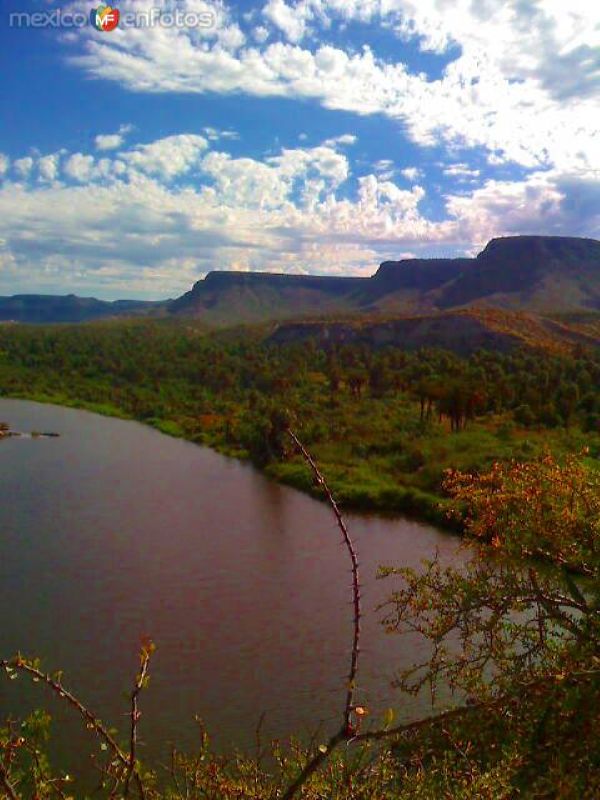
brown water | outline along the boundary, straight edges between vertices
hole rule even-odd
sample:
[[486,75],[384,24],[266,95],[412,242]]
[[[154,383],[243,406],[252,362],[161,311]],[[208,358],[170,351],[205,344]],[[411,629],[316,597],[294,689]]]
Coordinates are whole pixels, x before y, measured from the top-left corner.
[[[141,635],[150,635],[157,644],[150,688],[142,699],[142,730],[146,757],[164,753],[168,740],[192,747],[196,736],[194,713],[203,717],[218,747],[247,747],[253,742],[258,718],[265,712],[265,737],[312,732],[320,723],[329,728],[339,720],[351,638],[350,579],[347,558],[329,507],[296,491],[271,482],[252,467],[137,424],[63,408],[20,401],[0,400],[0,419],[15,429],[59,431],[60,439],[8,439],[0,442],[0,658],[20,651],[42,657],[45,669],[64,669],[64,681],[105,720],[126,730],[124,695],[136,670],[136,652]],[[390,686],[395,669],[420,657],[420,643],[382,632],[374,607],[394,587],[391,581],[375,582],[378,564],[417,565],[437,550],[453,560],[458,540],[431,527],[404,520],[348,515],[347,521],[360,553],[365,611],[360,700],[376,712],[395,705],[400,719],[424,711],[424,699],[400,697]],[[44,689],[0,677],[0,718],[40,704]],[[72,769],[83,745],[73,745],[77,723],[51,697],[46,705],[59,722],[55,757]]]

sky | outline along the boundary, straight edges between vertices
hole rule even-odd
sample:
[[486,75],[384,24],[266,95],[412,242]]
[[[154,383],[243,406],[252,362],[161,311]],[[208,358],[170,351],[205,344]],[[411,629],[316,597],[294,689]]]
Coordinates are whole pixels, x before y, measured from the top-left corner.
[[589,0],[247,0],[236,2],[192,0],[122,0],[114,5],[121,17],[114,30],[99,30],[90,22],[101,1],[0,0],[0,55],[4,78],[0,93],[0,294],[43,293],[119,298],[160,299],[179,296],[212,269],[369,276],[381,261],[399,258],[474,255],[494,236],[525,234],[600,237],[600,8]]

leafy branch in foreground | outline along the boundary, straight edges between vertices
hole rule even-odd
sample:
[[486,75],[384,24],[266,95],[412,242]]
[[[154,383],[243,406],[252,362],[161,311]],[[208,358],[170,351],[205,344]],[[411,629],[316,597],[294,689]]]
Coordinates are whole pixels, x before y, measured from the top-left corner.
[[[403,690],[416,693],[429,686],[433,697],[440,687],[450,687],[471,704],[497,710],[493,715],[473,718],[466,734],[470,742],[480,739],[490,720],[495,720],[495,732],[485,747],[499,749],[506,741],[518,742],[519,767],[510,784],[526,797],[594,797],[599,790],[600,747],[588,735],[600,722],[600,473],[586,467],[583,455],[570,457],[561,465],[549,454],[530,464],[495,465],[490,472],[479,476],[450,473],[445,484],[464,516],[466,530],[471,536],[472,557],[465,567],[443,566],[437,558],[424,563],[424,571],[390,568],[381,570],[381,577],[396,575],[403,583],[384,606],[387,631],[409,633],[429,642],[429,655],[420,663],[400,673],[396,682]],[[576,578],[572,569],[584,574]]]
[[[124,797],[128,796],[130,783],[133,777],[140,799],[146,800],[146,793],[139,764],[136,760],[137,729],[140,716],[137,700],[139,693],[148,683],[148,667],[150,658],[155,649],[153,643],[148,641],[142,643],[140,655],[140,671],[137,676],[131,698],[131,720],[130,749],[128,753],[121,748],[108,728],[70,691],[62,684],[62,677],[59,672],[54,676],[41,670],[37,661],[30,661],[19,655],[10,660],[0,660],[0,667],[10,679],[15,679],[21,673],[31,678],[33,682],[43,684],[81,716],[88,730],[93,731],[101,743],[101,748],[109,752],[111,759],[105,767],[101,768],[104,777],[113,783],[112,796],[122,784]],[[18,800],[17,790],[10,777],[10,766],[19,747],[29,744],[26,738],[9,735],[4,744],[4,764],[0,759],[0,779],[11,800]],[[44,780],[45,788],[62,797],[61,780]],[[39,753],[34,746],[25,749],[36,759]],[[34,763],[29,770],[34,776],[39,765]]]

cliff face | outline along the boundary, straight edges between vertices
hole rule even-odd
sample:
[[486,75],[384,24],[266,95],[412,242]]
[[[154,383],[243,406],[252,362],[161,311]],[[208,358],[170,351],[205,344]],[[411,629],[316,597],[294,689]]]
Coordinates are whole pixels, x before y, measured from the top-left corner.
[[440,308],[450,308],[462,305],[485,304],[514,309],[569,311],[584,309],[600,309],[600,242],[590,239],[524,236],[492,240],[477,257],[471,267],[444,289],[438,301]]

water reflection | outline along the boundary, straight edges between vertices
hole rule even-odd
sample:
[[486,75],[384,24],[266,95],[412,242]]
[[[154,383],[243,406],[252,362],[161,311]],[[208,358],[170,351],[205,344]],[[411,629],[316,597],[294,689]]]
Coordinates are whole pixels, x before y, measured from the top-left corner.
[[[195,741],[194,713],[203,717],[219,747],[245,747],[253,743],[257,720],[265,712],[265,736],[282,736],[332,720],[342,706],[351,632],[349,574],[336,523],[326,506],[291,489],[272,483],[251,467],[139,425],[77,411],[19,401],[0,400],[0,418],[18,429],[60,431],[60,439],[0,442],[0,599],[3,611],[0,653],[9,654],[17,650],[41,656],[47,668],[63,668],[67,681],[105,719],[120,725],[126,705],[122,697],[135,670],[135,654],[141,635],[150,635],[159,646],[152,667],[151,689],[144,697],[143,737],[150,756],[164,751],[169,739],[187,747]],[[374,580],[379,563],[416,566],[438,548],[444,557],[452,559],[458,541],[430,527],[412,522],[350,515],[347,520],[360,552],[365,611],[360,698],[376,712],[399,701],[389,684],[397,667],[420,656],[414,645],[381,632],[373,608],[393,587]],[[1,715],[40,701],[0,682]],[[60,722],[58,758],[71,750],[73,722],[53,705]],[[413,715],[422,699],[403,699],[399,717]]]

